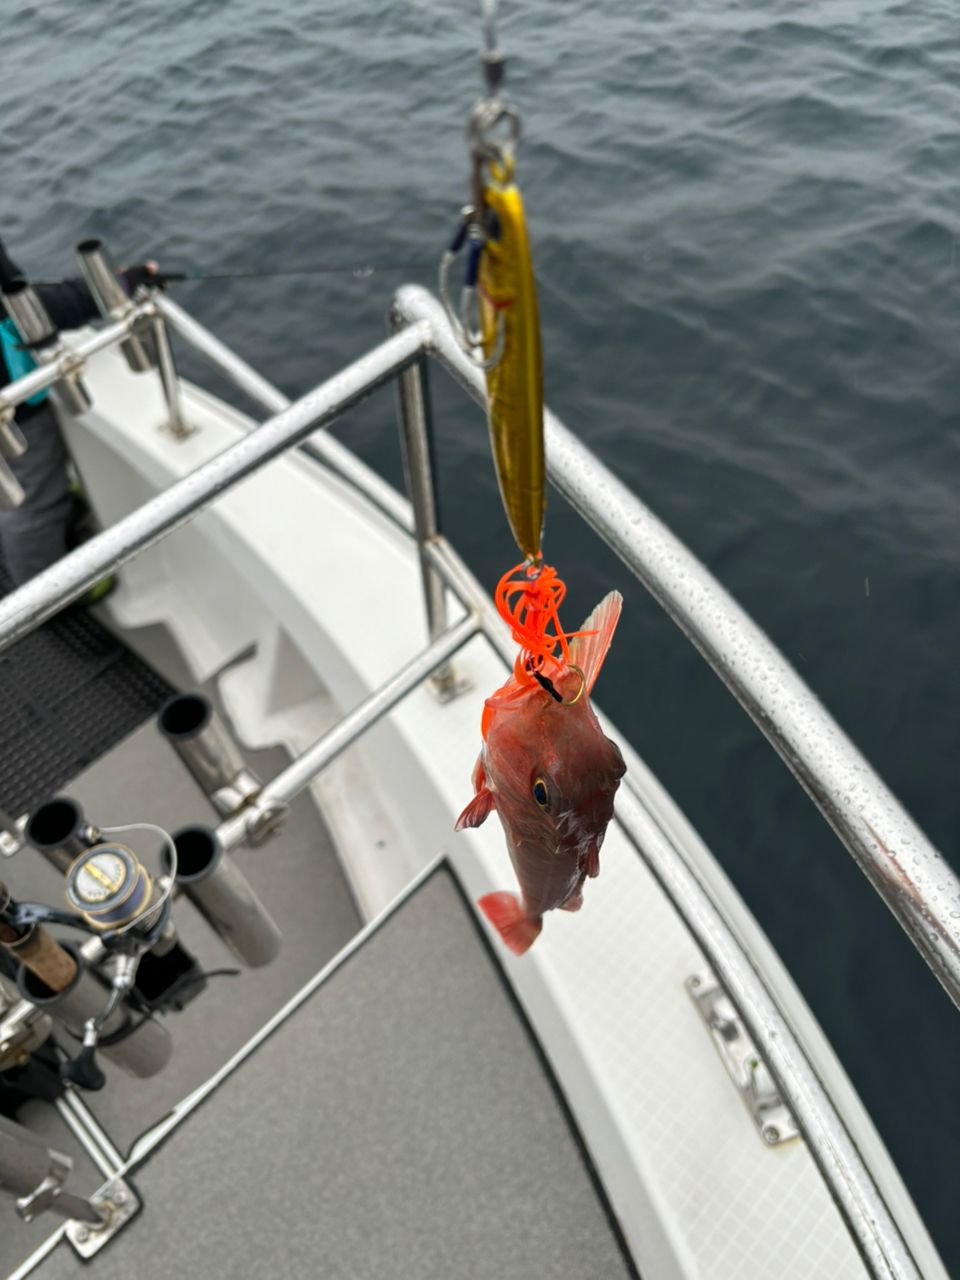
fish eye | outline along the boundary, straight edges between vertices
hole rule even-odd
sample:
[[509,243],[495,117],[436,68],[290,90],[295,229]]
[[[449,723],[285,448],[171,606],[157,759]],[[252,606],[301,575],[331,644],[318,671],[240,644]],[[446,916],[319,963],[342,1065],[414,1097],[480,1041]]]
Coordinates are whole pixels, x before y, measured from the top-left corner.
[[538,777],[535,781],[533,787],[533,797],[540,808],[547,809],[549,802],[549,793],[547,785],[542,777]]

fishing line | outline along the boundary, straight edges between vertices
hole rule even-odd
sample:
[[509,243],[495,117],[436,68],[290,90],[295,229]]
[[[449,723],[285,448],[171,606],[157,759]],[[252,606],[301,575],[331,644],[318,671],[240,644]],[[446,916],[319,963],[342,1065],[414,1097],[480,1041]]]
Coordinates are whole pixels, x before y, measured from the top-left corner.
[[[100,828],[101,833],[109,835],[140,830],[150,831],[160,836],[168,851],[169,863],[166,875],[160,878],[162,889],[161,896],[151,909],[150,914],[155,915],[171,899],[174,889],[178,866],[178,855],[176,845],[171,835],[159,825],[147,822],[136,822],[128,824],[121,824]],[[140,923],[140,919],[137,915],[125,925],[114,931],[115,936],[121,936]]]
[[[327,265],[272,271],[168,271],[161,268],[157,274],[156,281],[161,284],[252,279],[288,278],[334,274],[350,275],[357,279],[365,279],[379,273],[421,270],[434,270],[435,264],[426,260],[421,262],[391,263],[377,263],[357,265]],[[45,286],[55,285],[63,281],[51,279],[32,280],[35,285]]]
[[[178,272],[159,270],[160,278],[165,282],[181,283],[185,282],[242,279],[290,278],[300,276],[335,274],[349,274],[359,279],[367,278],[377,273],[400,271],[428,270],[432,272],[435,268],[435,262],[426,260],[403,263],[373,264],[361,266],[320,266],[309,268],[274,271],[232,272]],[[535,272],[537,285],[544,288],[569,305],[568,300],[558,287],[540,273]]]
[[378,263],[355,265],[328,265],[273,271],[232,271],[226,272],[186,271],[182,272],[161,270],[159,274],[163,281],[178,282],[242,279],[262,279],[334,274],[348,274],[358,278],[367,278],[379,272],[418,270],[433,270],[434,264],[429,261],[399,263]]

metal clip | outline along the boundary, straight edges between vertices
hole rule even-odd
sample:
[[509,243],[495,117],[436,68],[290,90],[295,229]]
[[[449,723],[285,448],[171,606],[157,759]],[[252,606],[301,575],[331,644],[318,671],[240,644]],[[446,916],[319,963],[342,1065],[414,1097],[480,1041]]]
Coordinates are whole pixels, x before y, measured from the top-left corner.
[[[470,205],[461,210],[462,222],[454,239],[441,258],[438,285],[439,295],[450,325],[463,351],[476,366],[485,371],[495,368],[503,355],[506,329],[504,315],[498,314],[496,335],[493,350],[489,358],[483,355],[483,337],[476,314],[477,302],[477,281],[480,259],[486,239],[486,230],[476,219],[474,206]],[[452,265],[464,244],[468,244],[468,262],[458,310],[454,307],[449,290],[449,273]]]
[[256,799],[244,809],[246,816],[246,827],[245,842],[254,847],[261,846],[278,833],[286,822],[289,815],[289,804],[273,800],[263,803]]

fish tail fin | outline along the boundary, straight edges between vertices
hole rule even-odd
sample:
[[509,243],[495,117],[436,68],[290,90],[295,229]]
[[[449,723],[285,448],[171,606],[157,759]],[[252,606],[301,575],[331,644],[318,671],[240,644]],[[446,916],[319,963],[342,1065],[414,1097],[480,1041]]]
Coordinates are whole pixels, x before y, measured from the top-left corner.
[[570,662],[582,670],[585,678],[586,692],[590,692],[601,669],[609,648],[620,616],[623,600],[619,592],[611,591],[595,608],[579,630],[585,634],[576,634],[570,645]]
[[517,956],[524,954],[540,934],[542,927],[542,919],[529,917],[516,895],[506,892],[494,892],[481,897],[477,904],[483,913],[497,931],[508,948]]

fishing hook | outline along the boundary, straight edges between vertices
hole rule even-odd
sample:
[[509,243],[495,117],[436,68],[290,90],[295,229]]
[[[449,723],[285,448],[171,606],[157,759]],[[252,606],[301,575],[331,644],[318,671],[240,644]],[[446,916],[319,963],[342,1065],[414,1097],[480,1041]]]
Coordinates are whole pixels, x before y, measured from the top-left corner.
[[568,669],[575,672],[580,678],[580,685],[578,691],[572,698],[564,699],[563,706],[573,706],[580,700],[585,690],[586,682],[586,678],[585,674],[581,668],[575,664],[569,663]]

